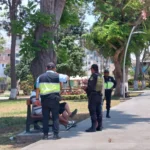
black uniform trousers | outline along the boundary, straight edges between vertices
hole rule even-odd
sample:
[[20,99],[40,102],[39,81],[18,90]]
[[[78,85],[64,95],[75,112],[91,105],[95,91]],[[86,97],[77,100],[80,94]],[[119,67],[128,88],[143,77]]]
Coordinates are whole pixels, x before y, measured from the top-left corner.
[[96,93],[91,93],[89,97],[88,107],[91,118],[92,124],[96,124],[96,122],[98,122],[98,126],[101,127],[102,125],[102,105],[101,107],[102,103],[102,96],[100,94]]
[[109,110],[110,110],[111,104],[111,100],[112,90],[111,89],[107,89],[106,91],[105,89],[105,93],[106,105],[106,109]]
[[58,96],[55,97],[54,95],[53,98],[50,98],[42,99],[42,106],[43,122],[43,132],[46,136],[48,134],[49,130],[49,126],[50,112],[52,113],[53,129],[54,134],[58,134],[59,132],[59,103]]

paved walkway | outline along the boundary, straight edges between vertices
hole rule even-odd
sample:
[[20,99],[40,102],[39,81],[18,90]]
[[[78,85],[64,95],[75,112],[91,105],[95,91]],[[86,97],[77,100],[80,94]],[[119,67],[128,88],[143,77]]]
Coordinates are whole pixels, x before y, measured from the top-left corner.
[[138,97],[136,97],[131,100],[124,102],[113,108],[112,109],[111,114],[112,118],[108,119],[104,118],[104,129],[102,132],[90,133],[85,133],[84,130],[89,127],[90,123],[90,120],[88,119],[78,124],[78,127],[74,128],[67,132],[63,132],[60,134],[63,138],[60,140],[55,141],[51,140],[46,141],[42,140],[36,143],[30,145],[22,149],[25,150],[150,150],[150,91],[145,91],[147,92]]

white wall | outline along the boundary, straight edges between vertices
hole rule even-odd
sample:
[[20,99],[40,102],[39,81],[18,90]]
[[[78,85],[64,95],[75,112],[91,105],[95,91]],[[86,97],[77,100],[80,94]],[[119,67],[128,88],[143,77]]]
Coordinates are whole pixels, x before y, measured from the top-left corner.
[[5,63],[3,67],[1,63],[0,65],[0,77],[6,77],[4,73],[4,70],[6,66],[6,65]]

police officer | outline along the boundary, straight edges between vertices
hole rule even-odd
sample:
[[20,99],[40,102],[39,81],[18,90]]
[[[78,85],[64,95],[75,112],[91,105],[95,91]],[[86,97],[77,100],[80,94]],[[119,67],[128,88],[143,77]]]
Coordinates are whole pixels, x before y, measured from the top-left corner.
[[[94,63],[91,67],[91,72],[92,74],[88,81],[88,83],[87,87],[84,87],[85,92],[86,91],[88,98],[88,107],[91,118],[91,121],[92,125],[88,130],[87,128],[86,132],[95,132],[97,129],[97,131],[101,131],[102,129],[102,106],[101,108],[102,100],[102,95],[104,92],[103,93],[104,85],[104,80],[102,76],[98,73],[98,66],[95,64]],[[98,122],[98,126],[96,128],[96,126]]]
[[113,77],[109,76],[109,70],[105,70],[104,73],[105,87],[105,91],[106,105],[107,112],[106,115],[107,118],[111,118],[109,114],[110,113],[111,101],[111,97],[113,89],[116,87],[116,82]]
[[59,108],[60,94],[59,96],[60,90],[60,82],[65,82],[68,80],[68,76],[66,75],[56,73],[56,67],[54,63],[53,62],[49,62],[47,66],[47,70],[46,73],[43,74],[38,77],[37,81],[36,100],[37,100],[36,103],[38,105],[40,104],[39,99],[39,95],[40,93],[42,107],[43,121],[43,130],[44,134],[43,139],[48,139],[48,135],[49,129],[48,124],[49,120],[50,112],[52,113],[53,127],[53,132],[54,134],[53,139],[60,139],[59,134]]

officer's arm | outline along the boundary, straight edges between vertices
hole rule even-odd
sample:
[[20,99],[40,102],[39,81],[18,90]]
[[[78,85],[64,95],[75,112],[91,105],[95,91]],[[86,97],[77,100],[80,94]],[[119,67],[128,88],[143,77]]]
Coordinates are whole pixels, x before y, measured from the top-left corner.
[[38,76],[36,83],[36,100],[35,104],[38,105],[40,105],[39,97],[40,93],[39,84],[39,78]]
[[112,81],[114,84],[113,88],[116,88],[116,82],[112,76]]
[[63,74],[59,74],[59,82],[67,82],[68,79],[69,81],[69,77],[68,76]]
[[106,98],[105,97],[105,86],[104,88],[105,81],[103,76],[102,90],[101,92],[102,94],[102,99]]
[[90,93],[90,92],[95,91],[97,80],[97,76],[94,76],[93,74],[92,79],[89,80],[89,83],[86,91]]

